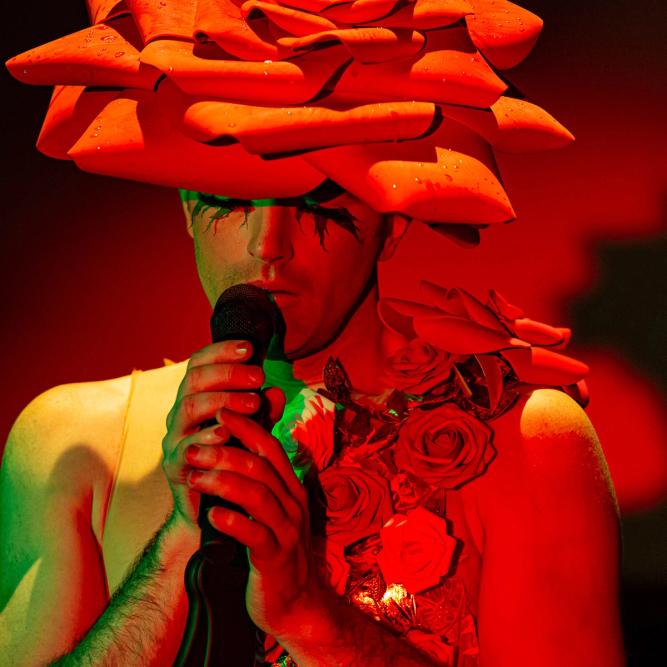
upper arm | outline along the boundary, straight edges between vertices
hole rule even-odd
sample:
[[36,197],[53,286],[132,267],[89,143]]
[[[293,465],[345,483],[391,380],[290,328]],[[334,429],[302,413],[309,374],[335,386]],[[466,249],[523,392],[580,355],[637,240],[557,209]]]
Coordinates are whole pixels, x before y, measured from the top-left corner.
[[106,580],[99,547],[91,526],[92,480],[103,465],[87,438],[82,436],[77,418],[83,405],[70,385],[49,390],[32,401],[20,415],[11,431],[0,472],[0,654],[12,656],[12,665],[43,664],[70,650],[73,644],[94,622],[107,603]]
[[623,663],[618,604],[619,529],[616,502],[597,436],[585,413],[570,397],[557,390],[538,390],[496,429],[498,456],[490,468],[480,507],[485,536],[479,614],[480,646],[484,663],[498,666],[538,664],[544,667],[589,665],[592,661],[612,667]]

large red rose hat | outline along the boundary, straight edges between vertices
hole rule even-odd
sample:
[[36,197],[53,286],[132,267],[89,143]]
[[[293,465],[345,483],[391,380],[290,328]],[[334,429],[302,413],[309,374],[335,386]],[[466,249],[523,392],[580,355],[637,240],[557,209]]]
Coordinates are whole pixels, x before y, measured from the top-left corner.
[[329,179],[381,212],[397,212],[423,221],[439,231],[468,230],[467,240],[474,241],[481,226],[513,220],[514,212],[498,177],[493,151],[527,152],[564,146],[573,136],[544,110],[520,97],[496,72],[519,64],[532,49],[543,24],[537,15],[504,0],[108,0],[86,0],[93,26],[18,55],[6,64],[13,75],[25,83],[56,86],[37,145],[46,155],[73,160],[86,171],[243,199],[287,198],[307,194]]

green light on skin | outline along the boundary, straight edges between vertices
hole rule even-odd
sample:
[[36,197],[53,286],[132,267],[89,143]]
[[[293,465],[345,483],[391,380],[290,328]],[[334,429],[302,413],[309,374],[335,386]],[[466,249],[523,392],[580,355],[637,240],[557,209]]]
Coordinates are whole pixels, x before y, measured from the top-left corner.
[[250,209],[271,206],[288,206],[297,208],[296,217],[298,222],[305,211],[315,216],[316,233],[319,237],[322,248],[326,250],[325,243],[327,222],[331,221],[350,233],[360,242],[357,220],[345,207],[333,207],[329,208],[321,205],[346,193],[342,188],[330,180],[326,180],[313,190],[299,197],[257,199],[247,200],[204,193],[183,189],[179,189],[181,200],[185,204],[191,201],[196,202],[191,214],[192,219],[204,211],[213,210],[213,214],[209,225],[214,225],[214,233],[218,221],[226,216],[234,209],[242,208],[245,212],[246,220]]

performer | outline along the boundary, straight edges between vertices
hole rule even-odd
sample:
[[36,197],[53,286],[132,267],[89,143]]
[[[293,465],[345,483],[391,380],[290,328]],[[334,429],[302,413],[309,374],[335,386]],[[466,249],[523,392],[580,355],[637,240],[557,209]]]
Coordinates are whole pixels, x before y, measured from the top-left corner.
[[[171,665],[180,644],[187,610],[182,574],[200,540],[196,519],[201,492],[239,503],[252,518],[219,508],[208,514],[212,525],[248,546],[250,570],[246,602],[251,619],[266,633],[263,665],[621,665],[622,653],[617,607],[618,525],[613,492],[595,432],[586,415],[585,365],[561,353],[571,332],[534,321],[492,289],[481,297],[423,280],[413,300],[379,298],[376,263],[390,259],[412,221],[422,222],[451,240],[474,247],[483,227],[515,217],[497,174],[492,149],[528,151],[559,146],[572,138],[552,117],[508,88],[491,67],[510,68],[529,53],[542,25],[536,16],[504,0],[431,3],[383,1],[332,4],[311,2],[89,2],[92,27],[10,60],[11,73],[26,82],[57,85],[38,146],[50,156],[73,159],[85,170],[182,188],[181,195],[203,289],[212,305],[226,287],[249,282],[272,291],[286,321],[285,360],[244,366],[252,351],[244,340],[210,344],[185,361],[115,379],[55,387],[28,404],[12,429],[0,474],[0,600],[0,647],[15,665]],[[271,406],[272,433],[251,421],[263,387]],[[224,446],[234,435],[249,451]]]

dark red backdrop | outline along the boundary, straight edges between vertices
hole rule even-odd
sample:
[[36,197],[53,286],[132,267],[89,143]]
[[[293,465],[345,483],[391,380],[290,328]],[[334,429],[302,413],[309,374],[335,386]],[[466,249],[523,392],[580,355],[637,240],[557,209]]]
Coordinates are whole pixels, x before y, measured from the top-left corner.
[[[663,3],[589,0],[569,12],[562,3],[527,0],[520,3],[545,18],[545,30],[529,59],[506,75],[531,99],[548,109],[576,135],[577,142],[564,150],[530,156],[503,156],[500,162],[506,187],[520,218],[514,224],[487,232],[480,250],[464,251],[426,231],[412,230],[397,258],[384,268],[381,278],[384,292],[400,294],[411,289],[420,275],[475,289],[494,285],[538,320],[574,326],[572,353],[591,365],[589,413],[601,437],[623,509],[626,541],[625,579],[628,642],[635,665],[652,655],[647,639],[657,629],[660,593],[667,588],[664,560],[666,542],[664,498],[667,466],[666,427],[663,395],[667,381],[664,265],[667,145],[664,136],[664,110],[667,97],[661,75],[665,68]],[[21,408],[38,393],[55,384],[112,377],[161,364],[163,357],[180,360],[207,341],[208,306],[199,288],[190,245],[175,192],[79,173],[72,165],[47,159],[32,149],[50,92],[21,85],[3,76],[4,214],[0,234],[0,267],[4,325],[0,333],[5,382],[0,417],[1,441]],[[4,11],[4,58],[85,25],[83,2],[57,3],[59,11],[32,0]]]

